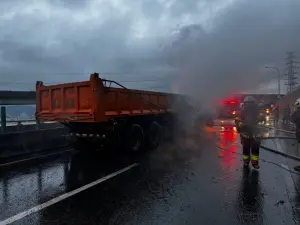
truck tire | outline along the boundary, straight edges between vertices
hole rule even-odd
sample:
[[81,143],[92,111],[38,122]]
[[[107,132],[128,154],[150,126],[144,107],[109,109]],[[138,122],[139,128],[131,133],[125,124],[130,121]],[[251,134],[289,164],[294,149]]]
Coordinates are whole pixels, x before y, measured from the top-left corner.
[[126,136],[126,147],[129,152],[136,154],[142,152],[144,149],[145,135],[143,130],[141,126],[137,124],[133,124],[129,129]]
[[154,149],[158,147],[161,141],[162,137],[162,127],[155,121],[153,122],[152,122],[147,131],[147,145],[152,149]]

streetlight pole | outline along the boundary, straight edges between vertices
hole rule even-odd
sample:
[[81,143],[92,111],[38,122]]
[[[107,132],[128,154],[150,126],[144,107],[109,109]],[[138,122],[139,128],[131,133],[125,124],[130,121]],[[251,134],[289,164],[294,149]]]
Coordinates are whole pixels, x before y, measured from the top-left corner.
[[280,85],[280,69],[279,71],[278,67],[264,67],[268,69],[273,69],[277,71],[278,73],[278,100],[280,97],[280,88],[281,90]]

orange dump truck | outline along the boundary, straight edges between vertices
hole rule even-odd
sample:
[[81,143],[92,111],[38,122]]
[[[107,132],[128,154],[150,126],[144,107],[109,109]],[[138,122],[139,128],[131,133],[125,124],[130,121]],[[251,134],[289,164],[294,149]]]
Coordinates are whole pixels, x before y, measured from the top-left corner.
[[[76,148],[81,150],[88,149],[87,145],[94,144],[103,146],[108,145],[120,145],[134,152],[141,151],[146,144],[152,147],[158,146],[161,136],[161,127],[169,124],[174,118],[174,105],[184,101],[184,97],[180,95],[128,89],[116,82],[99,78],[99,74],[95,73],[90,76],[90,80],[81,82],[68,83],[46,86],[40,80],[36,84],[36,118],[42,121],[56,121],[62,123],[71,130],[68,138]],[[118,87],[111,87],[112,83]]]

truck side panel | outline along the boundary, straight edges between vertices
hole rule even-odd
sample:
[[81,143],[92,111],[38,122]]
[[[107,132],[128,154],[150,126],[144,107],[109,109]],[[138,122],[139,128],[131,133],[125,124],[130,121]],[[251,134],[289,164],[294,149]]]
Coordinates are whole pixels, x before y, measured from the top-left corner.
[[74,83],[59,85],[45,86],[41,83],[39,83],[36,90],[37,92],[37,118],[44,120],[64,121],[72,118],[76,120],[76,117],[85,121],[85,122],[90,121],[90,122],[94,121],[94,114],[93,93],[91,87],[90,82],[77,82],[79,83]]
[[116,116],[129,116],[149,114],[155,114],[165,112],[169,107],[168,102],[168,98],[167,94],[162,93],[150,92],[134,90],[130,90],[118,88],[106,88],[105,93],[106,104],[105,105],[105,116],[109,117]]

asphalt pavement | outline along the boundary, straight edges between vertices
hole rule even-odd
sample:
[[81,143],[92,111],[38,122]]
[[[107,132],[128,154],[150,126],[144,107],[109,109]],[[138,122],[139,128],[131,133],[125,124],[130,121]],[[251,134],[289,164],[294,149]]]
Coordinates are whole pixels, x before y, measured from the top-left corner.
[[[232,126],[223,125],[213,128],[199,129],[199,132],[164,143],[157,149],[142,156],[134,159],[123,154],[112,154],[95,153],[91,155],[82,155],[75,151],[69,151],[56,155],[17,163],[0,167],[0,225],[9,224],[74,224],[78,225],[109,224],[212,224],[218,225],[259,224],[300,224],[300,195],[298,190],[300,186],[299,175],[293,173],[293,166],[300,163],[261,149],[261,167],[258,171],[251,168],[243,169],[241,157],[241,147],[238,135]],[[297,147],[292,140],[265,140],[263,144],[269,147],[281,151],[297,153]],[[270,136],[275,135],[276,131],[266,130],[264,136]]]

